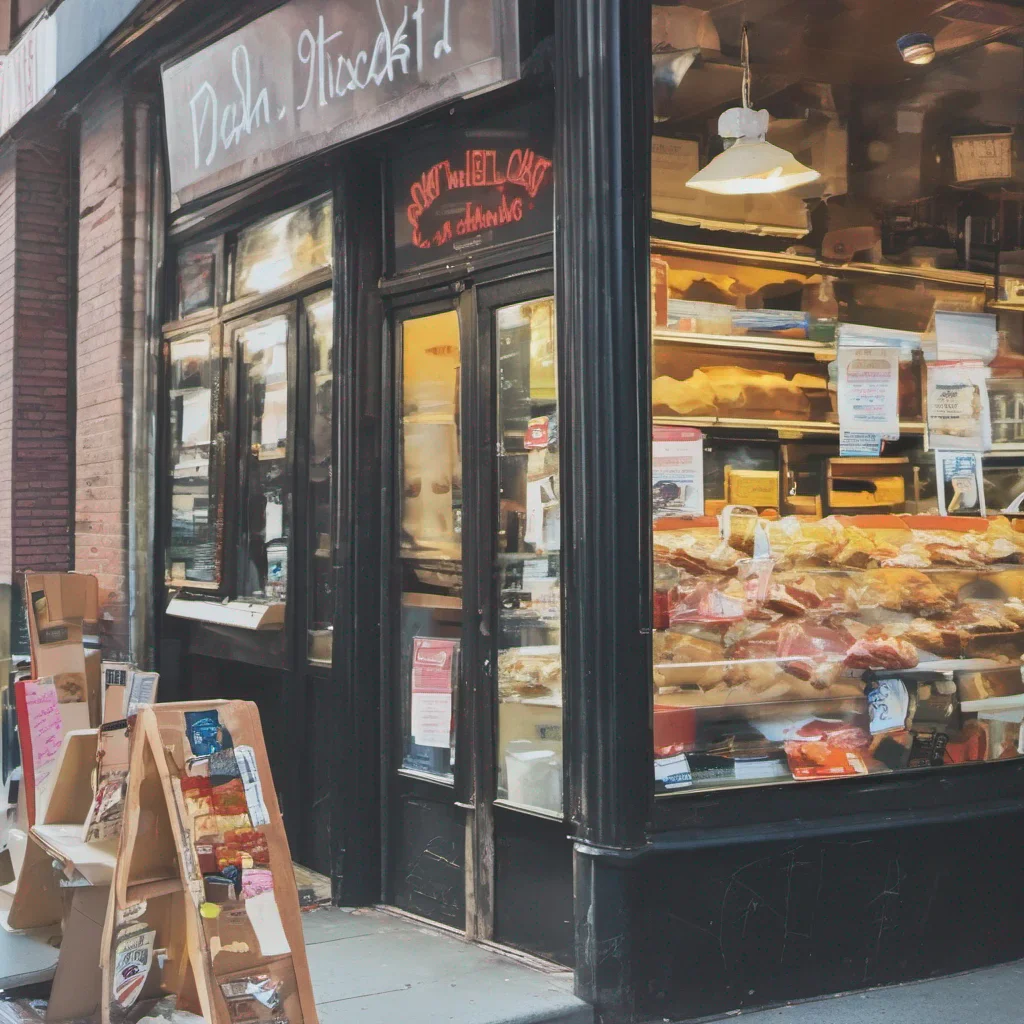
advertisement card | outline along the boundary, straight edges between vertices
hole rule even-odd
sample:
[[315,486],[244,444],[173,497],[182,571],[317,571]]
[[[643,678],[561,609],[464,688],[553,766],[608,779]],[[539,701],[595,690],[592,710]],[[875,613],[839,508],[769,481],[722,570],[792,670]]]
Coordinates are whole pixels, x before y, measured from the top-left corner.
[[417,637],[413,639],[411,693],[411,734],[416,745],[448,749],[451,741],[452,701],[455,659],[459,642],[452,640]]
[[655,426],[653,436],[653,500],[654,520],[669,517],[704,516],[703,433],[696,428]]
[[838,408],[841,433],[877,435],[887,439],[899,439],[899,363],[900,349],[896,347],[851,347],[840,345],[838,353]]
[[992,444],[990,412],[987,388],[988,370],[981,363],[937,363],[929,365],[927,375],[927,421],[929,444],[932,449],[979,452],[989,450]]
[[979,454],[974,452],[952,452],[936,451],[936,489],[940,515],[960,515],[983,516],[987,514],[985,503],[982,460]]

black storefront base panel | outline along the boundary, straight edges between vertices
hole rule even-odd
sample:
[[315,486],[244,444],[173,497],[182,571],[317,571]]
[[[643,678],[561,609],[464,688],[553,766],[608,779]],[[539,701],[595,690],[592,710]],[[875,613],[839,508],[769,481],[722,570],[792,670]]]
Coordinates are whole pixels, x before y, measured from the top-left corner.
[[593,857],[595,873],[632,877],[618,881],[633,900],[630,974],[634,987],[637,1019],[686,1020],[737,1010],[950,974],[1024,957],[1024,935],[1018,925],[1024,910],[1024,862],[1016,855],[1024,835],[1024,803],[1013,798],[945,815],[935,812],[872,824],[862,820],[790,828],[790,834],[721,834],[691,841],[666,836],[632,858]]

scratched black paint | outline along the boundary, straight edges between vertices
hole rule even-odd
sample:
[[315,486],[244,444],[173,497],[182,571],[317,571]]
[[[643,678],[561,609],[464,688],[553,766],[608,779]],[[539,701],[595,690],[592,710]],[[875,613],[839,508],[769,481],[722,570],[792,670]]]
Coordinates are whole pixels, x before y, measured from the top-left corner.
[[952,973],[1024,956],[1024,935],[1018,925],[1024,910],[1024,865],[1012,853],[1024,838],[1024,820],[1017,814],[984,820],[771,843],[731,845],[656,856],[644,864],[635,957],[639,1017],[681,1019]]

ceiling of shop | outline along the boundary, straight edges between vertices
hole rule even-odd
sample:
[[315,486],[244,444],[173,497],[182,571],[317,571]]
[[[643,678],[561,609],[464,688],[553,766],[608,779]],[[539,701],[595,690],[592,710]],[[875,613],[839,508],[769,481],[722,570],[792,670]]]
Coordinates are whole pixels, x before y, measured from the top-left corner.
[[967,48],[1001,37],[1015,37],[1024,31],[1024,7],[981,0],[834,0],[826,3],[821,0],[691,0],[684,6],[709,12],[720,37],[722,49],[730,58],[737,55],[742,24],[748,23],[752,65],[769,66],[775,75],[782,68],[791,69],[792,79],[803,78],[833,84],[882,85],[906,80],[922,70],[902,62],[895,40],[907,32],[927,32],[935,38],[938,55],[936,63]]

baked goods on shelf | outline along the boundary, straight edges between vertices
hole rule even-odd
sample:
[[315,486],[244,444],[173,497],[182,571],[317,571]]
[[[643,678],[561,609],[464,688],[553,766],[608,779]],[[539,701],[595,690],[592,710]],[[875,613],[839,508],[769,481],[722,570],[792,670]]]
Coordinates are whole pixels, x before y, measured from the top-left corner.
[[808,419],[811,415],[811,402],[807,392],[821,393],[827,391],[827,379],[799,372],[791,380],[782,373],[758,370],[737,366],[704,366],[694,370],[691,377],[681,381],[665,374],[654,380],[652,398],[655,407],[662,406],[683,417],[708,416],[759,419]]
[[549,699],[561,699],[561,668],[560,647],[524,647],[501,650],[498,655],[498,686],[499,698],[502,702],[524,700]]

